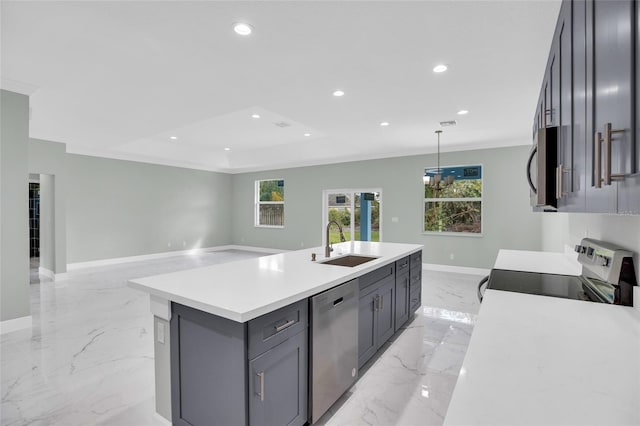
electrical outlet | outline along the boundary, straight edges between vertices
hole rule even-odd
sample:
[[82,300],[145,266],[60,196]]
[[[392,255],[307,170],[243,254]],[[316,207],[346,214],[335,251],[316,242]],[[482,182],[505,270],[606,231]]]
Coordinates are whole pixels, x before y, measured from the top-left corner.
[[399,221],[399,217],[392,217],[391,220],[394,223],[398,223]]
[[454,260],[454,253],[450,253],[450,260]]
[[186,247],[186,241],[183,241],[183,247]]
[[301,248],[305,247],[304,246],[304,242],[301,242],[300,245]]
[[167,245],[168,248],[171,248],[171,242],[168,242]]

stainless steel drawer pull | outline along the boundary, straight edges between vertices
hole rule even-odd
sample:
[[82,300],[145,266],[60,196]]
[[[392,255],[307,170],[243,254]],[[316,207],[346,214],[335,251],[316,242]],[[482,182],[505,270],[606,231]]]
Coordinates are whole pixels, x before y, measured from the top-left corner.
[[260,396],[260,401],[264,401],[264,372],[259,372],[261,373],[257,373],[257,375],[260,379],[260,390],[258,394],[259,398]]
[[279,332],[293,325],[296,321],[292,319],[281,325],[275,327],[276,332]]

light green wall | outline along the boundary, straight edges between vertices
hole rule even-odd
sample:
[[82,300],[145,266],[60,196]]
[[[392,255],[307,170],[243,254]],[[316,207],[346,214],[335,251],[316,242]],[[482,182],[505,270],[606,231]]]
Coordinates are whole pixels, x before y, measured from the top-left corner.
[[42,175],[45,182],[41,182],[41,243],[40,258],[41,266],[57,274],[66,273],[66,191],[66,150],[64,144],[34,139],[30,139],[28,145],[28,165],[29,173],[34,173]]
[[29,291],[28,194],[27,148],[28,136],[28,115],[29,101],[27,96],[0,89],[0,191],[1,195],[0,206],[0,321],[30,316]]
[[[484,177],[483,222],[483,237],[425,235],[421,234],[423,197],[422,176],[424,168],[436,165],[436,155],[422,155],[268,171],[233,175],[233,241],[237,244],[285,249],[319,246],[322,241],[322,191],[326,189],[347,188],[383,188],[383,240],[389,242],[419,243],[425,245],[423,262],[448,265],[488,268],[492,267],[498,250],[502,248],[540,250],[541,216],[533,213],[529,205],[529,194],[524,169],[530,148],[526,146],[447,153],[441,155],[441,165],[482,164]],[[283,178],[285,182],[285,229],[254,228],[254,183],[256,179]],[[399,219],[397,223],[392,222],[392,216]],[[452,252],[455,260],[449,259]]]
[[65,163],[68,182],[66,186],[67,262],[71,263],[172,251],[229,244],[231,240],[231,176],[226,174],[71,154],[67,154]]

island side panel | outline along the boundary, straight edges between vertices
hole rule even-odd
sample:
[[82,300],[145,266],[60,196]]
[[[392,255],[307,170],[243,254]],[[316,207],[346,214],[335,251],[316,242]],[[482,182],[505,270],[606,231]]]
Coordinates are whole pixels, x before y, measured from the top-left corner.
[[174,303],[172,303],[171,334],[171,375],[172,397],[172,421],[174,425],[186,426],[215,425],[248,425],[247,415],[246,338],[246,329],[245,324],[214,316],[198,310]]
[[169,321],[154,315],[154,342],[155,390],[156,412],[167,420],[171,422],[171,366],[170,349],[171,345],[170,334],[170,326]]

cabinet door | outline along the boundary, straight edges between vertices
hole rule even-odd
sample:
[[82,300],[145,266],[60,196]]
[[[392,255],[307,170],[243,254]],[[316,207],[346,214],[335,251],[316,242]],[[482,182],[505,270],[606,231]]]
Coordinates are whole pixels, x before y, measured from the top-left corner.
[[[563,175],[562,179],[567,178],[571,181],[563,183],[563,191],[567,193],[559,202],[560,209],[564,211],[577,212],[584,212],[586,208],[586,188],[587,184],[586,163],[586,147],[590,145],[593,132],[587,125],[592,123],[587,121],[587,80],[586,65],[587,61],[586,42],[586,1],[581,1],[572,2],[572,21],[571,28],[573,36],[571,51],[572,62],[573,66],[571,103],[573,107],[572,118],[573,139],[571,148],[572,156],[570,170]],[[563,158],[566,154],[566,145]]]
[[360,296],[359,303],[358,326],[358,366],[362,367],[375,353],[377,349],[377,325],[376,318],[377,296],[376,285],[374,288],[366,294]]
[[566,1],[562,4],[555,32],[553,45],[556,65],[556,79],[554,88],[559,97],[556,103],[558,107],[557,121],[559,129],[558,134],[558,158],[556,199],[558,199],[558,209],[564,211],[568,210],[569,198],[573,191],[573,172],[574,164],[573,147],[574,143],[573,120],[573,96],[572,47],[572,1]]
[[255,426],[290,425],[304,425],[307,421],[307,402],[308,392],[307,369],[307,331],[304,330],[249,362],[249,387],[250,395],[249,399],[250,425]]
[[395,294],[396,298],[395,303],[395,331],[397,331],[401,326],[405,324],[409,317],[409,279],[410,275],[408,270],[407,272],[396,276],[395,287]]
[[[634,176],[627,176],[624,180],[619,183],[618,212],[622,214],[632,214],[636,215],[640,214],[640,116],[640,66],[636,65],[635,74],[635,92],[636,99],[635,103],[636,119],[636,123],[634,149],[630,156],[633,168],[629,172]],[[640,52],[640,6],[636,5],[636,34],[634,35],[636,46],[636,58],[639,58]]]
[[[592,212],[617,213],[617,185],[615,181],[609,182],[611,175],[626,174],[632,172],[633,110],[632,74],[634,62],[632,30],[634,27],[633,2],[629,0],[596,0],[587,9],[587,54],[592,62],[591,78],[592,86],[593,139],[590,158],[587,165],[591,167],[593,187],[589,188],[587,195],[587,210]],[[602,143],[598,143],[597,132],[602,134]],[[597,182],[599,173],[602,177],[602,182]],[[609,125],[613,133],[606,132]],[[596,188],[600,183],[602,188]]]
[[384,280],[378,290],[377,330],[377,348],[381,347],[393,334],[395,330],[394,326],[395,320],[395,279],[392,278]]

